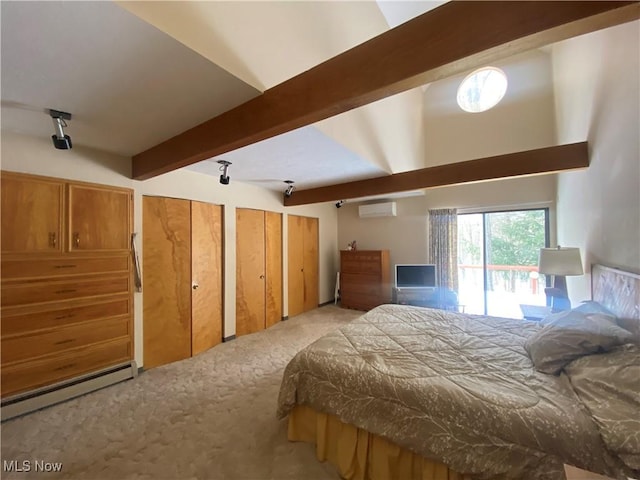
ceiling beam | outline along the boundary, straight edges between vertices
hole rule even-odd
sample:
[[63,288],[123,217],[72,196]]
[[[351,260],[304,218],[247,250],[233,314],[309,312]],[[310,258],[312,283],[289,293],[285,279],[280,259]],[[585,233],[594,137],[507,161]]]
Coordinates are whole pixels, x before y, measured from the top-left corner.
[[357,198],[427,188],[437,187],[512,177],[556,172],[589,167],[588,142],[581,142],[526,151],[437,166],[380,177],[305,190],[294,191],[290,197],[284,197],[284,206],[291,206]]
[[457,1],[449,2],[384,33],[274,87],[255,98],[145,151],[133,156],[133,179],[144,180],[322,120],[424,84],[461,73],[509,56],[575,36],[640,18],[640,3],[616,1],[571,1]]

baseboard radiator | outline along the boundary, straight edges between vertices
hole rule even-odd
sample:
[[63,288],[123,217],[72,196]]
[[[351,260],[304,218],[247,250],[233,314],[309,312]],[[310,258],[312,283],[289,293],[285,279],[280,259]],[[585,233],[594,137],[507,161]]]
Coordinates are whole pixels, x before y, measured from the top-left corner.
[[138,372],[135,360],[126,363],[114,366],[28,392],[3,399],[0,406],[0,417],[3,421],[76,397],[137,376]]

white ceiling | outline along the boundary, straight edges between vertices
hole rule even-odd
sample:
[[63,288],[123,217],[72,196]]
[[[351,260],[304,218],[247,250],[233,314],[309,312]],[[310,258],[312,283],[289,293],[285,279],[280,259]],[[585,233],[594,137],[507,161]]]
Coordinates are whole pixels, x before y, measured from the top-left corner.
[[[49,137],[54,131],[45,107],[71,112],[73,116],[66,131],[76,144],[131,156],[248,100],[271,87],[444,2],[367,0],[363,1],[154,2],[2,2],[2,129]],[[426,143],[422,127],[425,105],[424,89],[418,88],[186,168],[218,176],[218,158],[233,162],[229,171],[232,181],[249,181],[271,189],[284,190],[283,180],[291,179],[302,189],[424,168]],[[455,98],[443,100],[432,108],[453,108]]]
[[40,136],[52,136],[53,130],[51,118],[42,112],[46,107],[69,112],[73,115],[68,131],[75,143],[129,156],[151,147],[168,138],[254,97],[260,92],[150,25],[110,2],[1,2],[2,33],[2,128]]
[[[220,175],[220,166],[215,160],[222,159],[232,162],[228,172],[233,181],[242,181],[252,183],[273,190],[285,190],[284,180],[294,180],[296,188],[311,188],[328,184],[343,183],[345,178],[357,180],[385,175],[385,171],[375,166],[346,149],[313,127],[309,126],[233,151],[219,157],[192,165],[186,169],[213,175]],[[272,165],[277,165],[278,169],[272,169]]]

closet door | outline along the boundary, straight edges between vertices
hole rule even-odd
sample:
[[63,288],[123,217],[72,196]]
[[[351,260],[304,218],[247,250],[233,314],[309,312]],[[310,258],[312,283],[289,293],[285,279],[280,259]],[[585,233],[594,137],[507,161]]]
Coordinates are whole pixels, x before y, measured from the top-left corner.
[[282,317],[282,219],[282,215],[274,212],[265,212],[265,245],[266,257],[265,261],[266,279],[266,312],[265,325],[267,328],[281,321]]
[[222,342],[222,249],[222,206],[192,201],[191,206],[191,333],[191,354],[196,355]]
[[292,215],[288,215],[288,312],[288,316],[292,317],[304,312],[304,247],[303,242],[304,234],[303,217]]
[[143,327],[144,367],[149,368],[191,357],[191,237],[190,228],[191,208],[188,200],[144,196],[143,201],[143,307],[144,323]]
[[303,262],[304,284],[304,312],[317,308],[319,303],[318,282],[319,273],[318,240],[318,219],[305,217],[304,220],[303,241],[304,249]]
[[265,211],[238,208],[236,212],[236,336],[257,332],[265,328],[265,229]]

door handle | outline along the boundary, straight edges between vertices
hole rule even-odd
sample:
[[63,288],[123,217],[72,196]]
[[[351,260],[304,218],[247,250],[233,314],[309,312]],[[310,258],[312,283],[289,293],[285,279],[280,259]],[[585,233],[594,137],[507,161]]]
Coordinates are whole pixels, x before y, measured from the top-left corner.
[[263,279],[265,278],[265,275],[259,275],[261,276],[258,278]]
[[80,244],[80,237],[78,232],[74,232],[73,236],[74,244],[76,248],[79,248]]
[[197,283],[193,283],[192,285],[192,289],[195,290],[197,290],[199,288],[199,284]]

